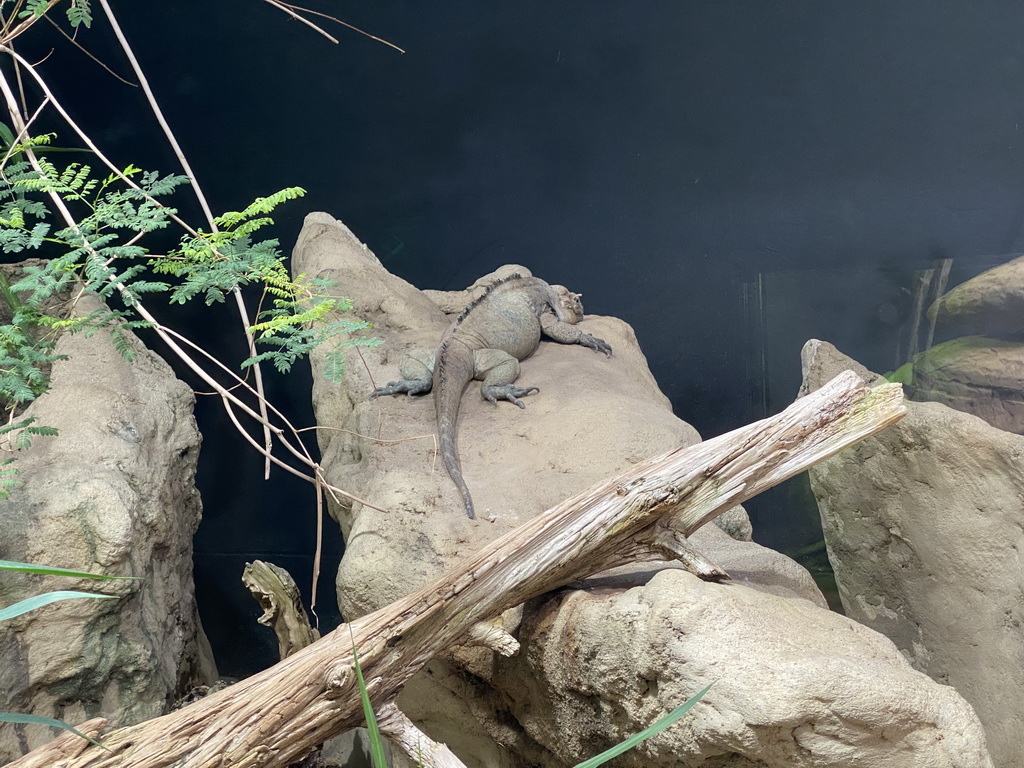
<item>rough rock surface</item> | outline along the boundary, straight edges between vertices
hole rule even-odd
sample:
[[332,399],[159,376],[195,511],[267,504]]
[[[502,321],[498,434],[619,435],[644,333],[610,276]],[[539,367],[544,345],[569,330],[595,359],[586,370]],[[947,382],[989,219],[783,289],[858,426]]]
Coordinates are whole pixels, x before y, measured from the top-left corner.
[[[71,600],[48,606],[0,624],[0,710],[56,717],[72,724],[103,714],[115,725],[139,721],[166,711],[182,684],[211,681],[217,674],[194,607],[192,573],[192,538],[201,516],[201,502],[193,484],[200,439],[192,414],[193,394],[160,359],[132,338],[138,357],[130,364],[115,351],[108,334],[98,333],[92,337],[64,335],[58,342],[58,351],[71,359],[53,365],[51,391],[38,399],[27,412],[40,424],[60,428],[58,438],[36,437],[30,449],[17,454],[20,484],[8,500],[0,500],[0,559],[46,564],[121,576],[137,576],[138,580],[101,582],[8,574],[0,578],[0,606],[46,591],[66,588],[120,595],[120,600]],[[52,739],[51,730],[37,726],[0,724],[0,763]]]
[[[890,637],[915,667],[958,690],[974,707],[985,728],[994,763],[1002,768],[1019,767],[1024,748],[1024,625],[1024,576],[1020,554],[1024,549],[1021,501],[1024,497],[1024,438],[993,428],[978,418],[935,403],[907,403],[908,415],[894,427],[847,450],[811,470],[811,484],[819,504],[830,556],[846,614]],[[862,368],[826,343],[811,340],[804,349],[805,387],[814,390],[841,369]]]
[[1000,338],[1024,338],[1024,256],[991,269],[953,288],[932,305],[929,309],[929,317],[936,322],[936,326],[943,334],[961,336],[982,335]]
[[968,336],[937,345],[914,358],[912,383],[907,388],[907,395],[915,400],[939,402],[960,411],[978,416],[994,427],[1019,434],[1024,434],[1024,343],[977,336]]
[[[835,766],[873,768],[950,765],[983,766],[988,762],[971,708],[951,688],[925,683],[884,637],[805,601],[771,596],[733,584],[707,584],[680,570],[659,570],[637,584],[612,578],[593,578],[586,589],[560,591],[531,613],[521,635],[527,639],[517,660],[499,667],[496,684],[509,695],[508,710],[515,714],[530,737],[544,744],[569,766],[579,754],[595,754],[615,744],[623,734],[636,732],[713,680],[708,707],[696,707],[686,721],[631,751],[616,763],[621,766],[682,765],[705,766]],[[542,750],[527,753],[534,764],[548,765]]]
[[905,385],[907,397],[915,400],[940,402],[958,410],[978,416],[999,429],[1024,435],[1024,282],[1024,256],[991,269],[955,287],[929,307],[928,314],[941,336],[956,337],[916,355],[912,362],[902,367],[896,374]]
[[[447,742],[471,766],[569,765],[638,730],[714,679],[704,714],[650,743],[640,757],[620,758],[620,764],[654,766],[989,766],[976,718],[959,696],[913,671],[889,641],[828,611],[806,572],[790,561],[751,542],[734,541],[710,525],[694,535],[694,543],[736,579],[728,585],[708,585],[667,564],[640,564],[595,577],[525,605],[518,637],[524,649],[518,658],[501,659],[482,648],[461,648],[433,662],[407,686],[398,703],[433,736]],[[523,365],[522,384],[541,387],[523,410],[488,405],[472,384],[463,399],[459,436],[464,474],[477,502],[479,520],[466,520],[457,494],[435,457],[432,398],[367,399],[374,387],[394,378],[406,350],[435,346],[449,320],[430,297],[388,272],[340,222],[320,213],[308,216],[293,255],[293,270],[315,277],[333,277],[385,345],[350,356],[345,381],[337,387],[316,376],[313,394],[327,479],[386,512],[359,503],[335,509],[348,545],[337,581],[342,610],[348,616],[366,613],[403,595],[523,520],[650,455],[699,439],[693,429],[673,416],[668,402],[655,385],[630,327],[615,318],[587,316],[582,328],[612,344],[611,360],[582,348],[546,343]]]

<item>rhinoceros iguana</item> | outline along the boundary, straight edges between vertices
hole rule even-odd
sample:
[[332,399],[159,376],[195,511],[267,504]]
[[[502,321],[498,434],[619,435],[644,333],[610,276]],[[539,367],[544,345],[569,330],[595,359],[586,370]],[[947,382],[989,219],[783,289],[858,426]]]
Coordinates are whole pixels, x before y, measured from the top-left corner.
[[612,350],[606,342],[580,330],[575,324],[584,316],[579,296],[560,286],[552,286],[538,278],[515,274],[496,282],[465,308],[446,331],[433,360],[406,359],[401,368],[402,379],[376,389],[370,397],[401,394],[416,395],[434,391],[437,426],[443,463],[450,477],[461,493],[468,517],[476,517],[472,499],[462,475],[457,442],[457,422],[463,390],[473,378],[482,380],[481,391],[483,397],[495,405],[502,398],[524,408],[521,398],[540,390],[536,387],[518,387],[514,385],[520,373],[519,362],[537,350],[542,335],[561,343],[582,345],[611,356]]

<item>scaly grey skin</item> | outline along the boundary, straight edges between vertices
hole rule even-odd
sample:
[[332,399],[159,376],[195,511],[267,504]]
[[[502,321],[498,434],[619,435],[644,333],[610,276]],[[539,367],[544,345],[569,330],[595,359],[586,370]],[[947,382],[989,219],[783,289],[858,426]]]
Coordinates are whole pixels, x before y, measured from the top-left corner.
[[581,331],[575,324],[584,316],[579,296],[559,286],[554,287],[537,278],[514,275],[494,283],[482,296],[467,306],[445,333],[434,360],[411,359],[411,366],[403,363],[401,380],[376,389],[370,397],[401,394],[416,395],[434,391],[436,416],[443,463],[450,477],[461,493],[468,518],[475,518],[473,502],[463,478],[457,443],[457,424],[462,394],[471,379],[482,380],[481,395],[495,406],[499,400],[507,400],[525,409],[521,398],[538,391],[537,387],[514,387],[520,372],[520,362],[536,350],[543,335],[561,343],[582,345],[610,356],[613,350],[606,342]]

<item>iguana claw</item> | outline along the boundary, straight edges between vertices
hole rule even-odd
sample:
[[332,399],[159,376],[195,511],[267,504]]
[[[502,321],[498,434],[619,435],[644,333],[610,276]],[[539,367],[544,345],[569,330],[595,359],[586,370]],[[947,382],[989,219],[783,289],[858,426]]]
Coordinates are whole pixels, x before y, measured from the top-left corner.
[[413,396],[429,391],[431,387],[431,383],[430,378],[424,381],[404,379],[402,380],[389,382],[387,386],[377,388],[370,394],[370,399],[386,395],[396,395],[404,393]]
[[531,392],[539,392],[539,388],[535,387],[521,388],[508,384],[506,385],[495,385],[484,387],[482,391],[485,398],[494,405],[497,406],[498,399],[508,400],[521,408],[525,408],[525,404],[517,398],[528,396]]
[[578,343],[599,352],[601,352],[610,357],[612,354],[612,350],[609,344],[602,339],[595,337],[590,334],[582,334]]

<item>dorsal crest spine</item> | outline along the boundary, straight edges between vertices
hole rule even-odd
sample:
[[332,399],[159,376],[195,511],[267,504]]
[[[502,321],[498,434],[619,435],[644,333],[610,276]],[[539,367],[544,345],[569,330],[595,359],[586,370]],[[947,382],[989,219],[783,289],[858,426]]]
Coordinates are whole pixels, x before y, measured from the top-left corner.
[[507,284],[512,281],[521,281],[527,279],[519,273],[513,273],[490,284],[483,294],[473,300],[461,311],[456,320],[456,324],[461,324],[471,312],[475,308],[489,297],[496,289]]

